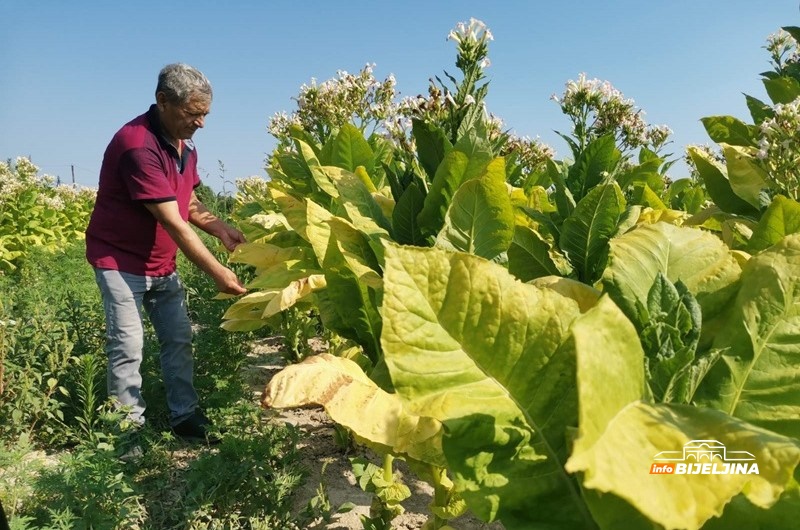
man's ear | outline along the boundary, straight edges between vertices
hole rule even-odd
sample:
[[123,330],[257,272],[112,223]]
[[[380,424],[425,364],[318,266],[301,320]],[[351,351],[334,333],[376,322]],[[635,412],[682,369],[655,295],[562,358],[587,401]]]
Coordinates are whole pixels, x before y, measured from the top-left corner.
[[166,94],[163,92],[157,92],[156,95],[156,103],[159,109],[162,113],[165,109],[166,104],[168,100]]

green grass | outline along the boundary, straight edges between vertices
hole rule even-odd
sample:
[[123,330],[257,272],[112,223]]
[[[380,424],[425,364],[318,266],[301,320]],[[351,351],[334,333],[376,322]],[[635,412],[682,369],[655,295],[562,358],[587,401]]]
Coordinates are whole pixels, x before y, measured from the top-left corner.
[[[249,343],[258,335],[227,333],[218,326],[230,302],[211,300],[215,292],[212,281],[185,260],[179,259],[179,271],[186,287],[190,314],[195,326],[196,384],[203,408],[216,423],[227,428],[221,444],[213,448],[188,445],[169,434],[156,337],[147,325],[143,379],[148,408],[146,429],[134,435],[126,431],[120,415],[106,406],[103,310],[91,267],[85,261],[82,241],[57,254],[35,251],[14,272],[0,277],[0,358],[3,362],[3,391],[0,395],[0,496],[14,529],[115,528],[135,529],[292,528],[302,524],[290,511],[291,497],[302,479],[295,446],[297,433],[290,427],[269,424],[239,374],[247,359]],[[143,458],[125,463],[118,457],[135,442],[145,449]]]

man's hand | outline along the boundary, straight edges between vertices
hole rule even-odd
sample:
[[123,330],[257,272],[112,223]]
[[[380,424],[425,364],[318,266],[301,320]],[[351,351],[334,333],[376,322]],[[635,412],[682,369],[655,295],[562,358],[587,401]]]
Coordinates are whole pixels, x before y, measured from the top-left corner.
[[190,200],[189,209],[189,222],[206,232],[218,238],[229,252],[232,252],[239,244],[247,242],[242,232],[232,227],[218,218],[208,210],[193,192]]
[[226,224],[225,224],[219,235],[220,240],[228,251],[232,252],[238,245],[247,242],[242,232]]
[[[191,227],[181,218],[176,200],[158,203],[148,203],[144,205],[165,229],[173,240],[190,261],[196,265],[213,279],[219,291],[227,294],[236,295],[244,294],[246,290],[239,281],[235,273],[220,263],[209,251]],[[228,242],[234,248],[239,242],[243,242],[244,238],[238,231],[228,227]],[[226,223],[216,220],[223,226],[227,227]]]
[[214,274],[213,279],[218,290],[223,293],[234,295],[240,295],[246,293],[247,291],[242,285],[234,272],[227,268],[223,267],[221,268],[218,274]]

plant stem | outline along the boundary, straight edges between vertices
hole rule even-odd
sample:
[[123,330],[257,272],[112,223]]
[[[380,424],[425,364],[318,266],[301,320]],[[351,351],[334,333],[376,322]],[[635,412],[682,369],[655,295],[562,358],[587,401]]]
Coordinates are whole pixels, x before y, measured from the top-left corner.
[[[431,466],[431,474],[433,478],[434,494],[434,506],[439,507],[446,507],[448,503],[450,488],[445,485],[444,480],[446,476],[446,469],[442,467]],[[433,515],[433,529],[436,530],[447,524],[447,520],[442,518],[435,514]]]
[[393,482],[393,466],[394,456],[388,453],[384,455],[383,470],[383,477],[385,481],[389,482]]

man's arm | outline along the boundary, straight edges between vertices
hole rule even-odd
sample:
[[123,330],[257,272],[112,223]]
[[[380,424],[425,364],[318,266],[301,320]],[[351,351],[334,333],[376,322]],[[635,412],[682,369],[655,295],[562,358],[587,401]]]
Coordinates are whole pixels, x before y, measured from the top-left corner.
[[193,229],[181,218],[176,200],[158,203],[145,203],[147,208],[168,233],[188,259],[196,265],[213,279],[218,290],[223,293],[238,295],[246,292],[233,271],[221,264],[205,246]]
[[206,232],[218,238],[229,251],[233,251],[237,245],[246,242],[244,235],[238,230],[225,223],[209,211],[203,203],[199,200],[194,192],[192,192],[189,208],[189,222]]

